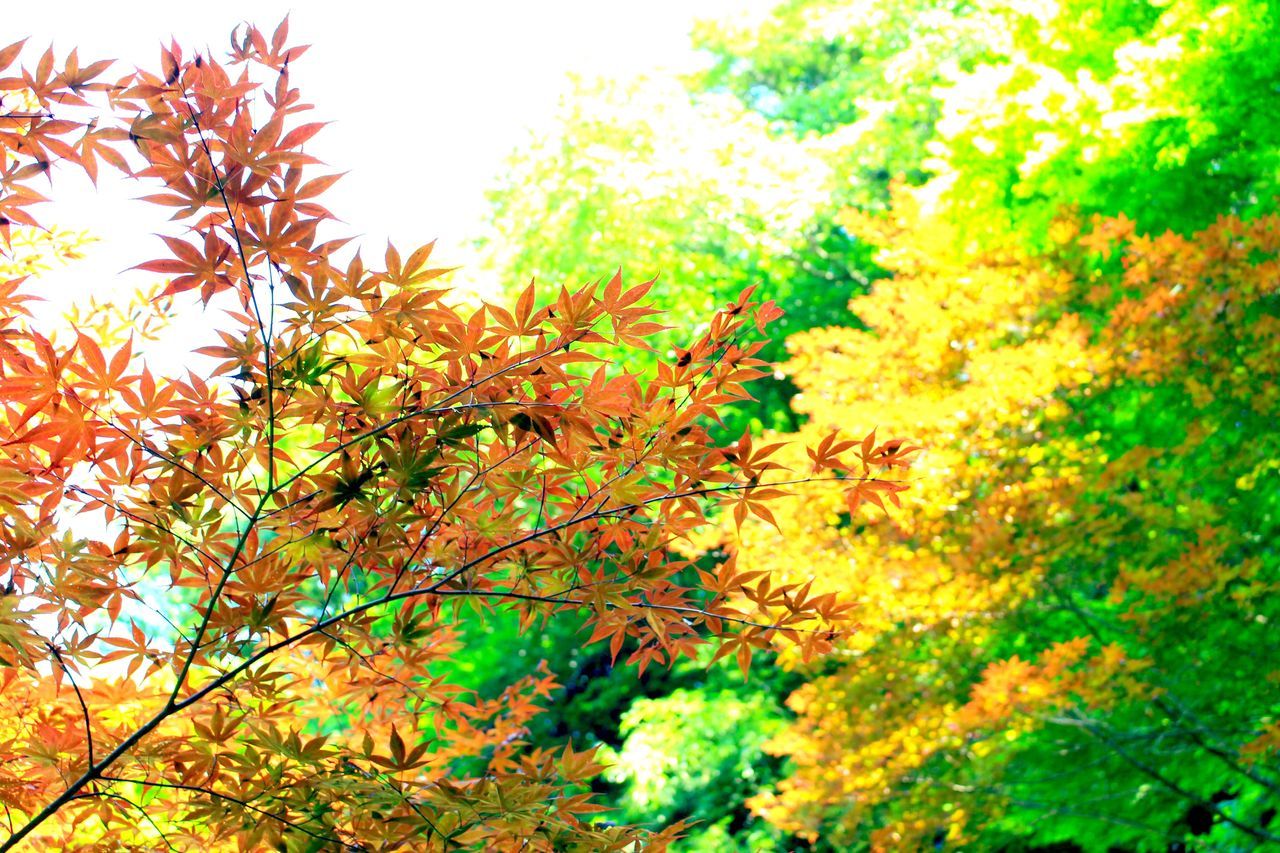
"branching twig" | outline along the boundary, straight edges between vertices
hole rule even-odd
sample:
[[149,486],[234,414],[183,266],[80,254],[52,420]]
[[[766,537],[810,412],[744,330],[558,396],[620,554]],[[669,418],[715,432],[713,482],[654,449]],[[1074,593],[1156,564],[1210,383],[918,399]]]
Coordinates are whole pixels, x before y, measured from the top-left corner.
[[82,711],[87,743],[87,752],[89,765],[94,765],[94,739],[89,711],[79,687],[57,647],[51,642],[45,641],[45,645],[54,657],[60,668],[66,675],[72,686]]

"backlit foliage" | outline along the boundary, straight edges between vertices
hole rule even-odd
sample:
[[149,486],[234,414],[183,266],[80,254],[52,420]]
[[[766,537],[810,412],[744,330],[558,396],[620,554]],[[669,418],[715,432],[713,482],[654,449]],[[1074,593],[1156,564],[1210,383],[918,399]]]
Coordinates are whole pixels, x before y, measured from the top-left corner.
[[[792,372],[813,430],[864,423],[918,438],[927,448],[903,511],[868,524],[820,492],[773,509],[780,528],[750,524],[739,538],[739,565],[842,592],[862,626],[837,652],[849,662],[803,687],[788,702],[800,717],[770,748],[794,761],[794,776],[754,800],[756,810],[784,828],[836,845],[892,850],[935,844],[990,846],[1028,833],[1045,842],[1070,839],[1098,847],[1176,840],[1189,828],[1163,825],[1150,816],[1203,811],[1221,843],[1276,842],[1265,813],[1275,794],[1275,757],[1266,745],[1280,689],[1273,661],[1248,650],[1265,647],[1277,610],[1280,567],[1268,544],[1276,522],[1274,481],[1276,393],[1279,218],[1225,219],[1195,236],[1142,236],[1126,218],[1055,225],[1056,251],[1035,259],[1010,251],[961,249],[948,222],[902,192],[889,220],[849,216],[846,222],[886,246],[880,261],[895,274],[852,307],[872,330],[820,329],[790,339]],[[1037,824],[1038,813],[1067,819]]]
[[1032,0],[1013,2],[977,2],[990,16],[983,51],[976,62],[951,68],[946,87],[935,94],[942,103],[924,166],[933,174],[972,240],[1016,227],[1020,241],[1043,249],[1055,242],[1047,231],[1065,203],[1108,215],[1125,213],[1145,231],[1191,233],[1223,214],[1272,209],[1279,187],[1280,133],[1264,114],[1275,97],[1273,85],[1280,63],[1272,42],[1279,19],[1275,5],[1264,0],[1174,0],[1170,2],[1100,2],[1096,0]]
[[[495,695],[481,695],[440,675],[461,651],[455,619],[481,620],[503,607],[531,631],[562,610],[585,614],[590,638],[644,668],[691,655],[710,639],[746,667],[754,650],[781,642],[803,659],[827,649],[849,625],[837,597],[741,570],[731,560],[696,571],[670,550],[715,512],[737,519],[768,516],[777,481],[806,479],[771,459],[780,448],[743,438],[718,445],[707,433],[718,407],[747,398],[745,384],[763,375],[758,334],[781,312],[745,291],[709,317],[644,384],[616,360],[662,330],[643,301],[652,284],[603,283],[541,294],[525,287],[511,305],[454,306],[428,244],[403,254],[390,245],[373,265],[346,249],[323,199],[337,176],[318,173],[305,145],[323,124],[299,120],[307,108],[290,75],[306,48],[289,44],[286,22],[270,38],[250,27],[233,34],[229,60],[169,46],[156,69],[107,80],[109,65],[46,53],[20,68],[21,42],[1,50],[0,231],[8,269],[0,297],[6,332],[0,344],[0,554],[0,805],[1,851],[25,842],[46,849],[402,849],[618,849],[639,840],[661,849],[681,827],[652,833],[599,822],[585,782],[602,769],[589,745],[533,748],[523,738],[555,680],[536,667]],[[64,166],[96,176],[103,165],[133,176],[177,222],[160,255],[138,265],[166,282],[135,305],[84,309],[70,336],[54,337],[23,317],[39,193],[31,186]],[[227,318],[192,364],[160,370],[136,356],[133,336],[196,299]],[[857,472],[833,456],[815,473],[867,499],[899,484],[878,478],[905,463],[905,452],[882,452]]]
[[[838,317],[850,320],[844,307],[860,283],[840,255],[850,247],[833,225],[831,197],[839,181],[821,144],[776,135],[765,120],[723,93],[692,98],[676,81],[657,78],[624,85],[615,83],[582,84],[556,118],[554,129],[535,136],[514,154],[501,184],[491,193],[492,227],[480,242],[487,265],[502,279],[577,283],[591,278],[598,264],[623,265],[627,274],[658,278],[652,296],[679,328],[695,327],[710,310],[748,285],[786,311],[772,332],[781,336]],[[785,404],[791,390],[767,375],[755,390],[760,403],[725,411],[729,432],[735,436],[750,424],[792,422]],[[679,340],[671,335],[654,338],[655,352],[637,364],[650,371]],[[782,347],[776,342],[762,350],[763,359],[778,360]]]
[[[717,777],[698,781],[711,818],[681,843],[691,849],[796,849],[1021,849],[1059,842],[1067,849],[1253,849],[1277,835],[1277,677],[1273,663],[1277,459],[1274,226],[1280,141],[1276,4],[1265,0],[971,0],[783,0],[757,15],[740,8],[694,29],[710,66],[683,81],[700,120],[667,128],[645,101],[569,108],[555,146],[519,154],[528,172],[582,205],[551,210],[519,203],[520,183],[498,192],[504,232],[523,247],[520,262],[573,281],[601,252],[624,263],[628,245],[657,246],[664,276],[654,296],[687,311],[718,281],[758,278],[788,311],[788,346],[763,351],[787,372],[751,418],[752,429],[778,428],[808,436],[815,456],[785,450],[772,457],[803,468],[843,443],[875,427],[926,448],[900,512],[869,522],[840,496],[812,489],[770,507],[776,525],[751,523],[736,540],[738,567],[837,594],[862,628],[814,666],[777,649],[786,671],[724,690],[704,689],[688,729],[719,737],[717,713],[755,702],[774,721],[793,686],[798,722],[774,740],[775,761],[756,763],[755,814],[806,837],[764,836],[742,807],[725,823],[721,803],[742,789]],[[608,725],[594,731],[623,755],[651,755],[650,773],[633,770],[617,801],[659,823],[673,812],[653,791],[683,791],[689,730],[676,735],[655,708],[682,707],[694,683],[646,685],[624,743]],[[744,217],[773,184],[779,162],[812,170],[775,211],[804,227],[763,254],[742,238]],[[720,124],[735,156],[708,162],[699,131]],[[544,241],[543,223],[579,239]],[[734,548],[713,536],[698,545]]]

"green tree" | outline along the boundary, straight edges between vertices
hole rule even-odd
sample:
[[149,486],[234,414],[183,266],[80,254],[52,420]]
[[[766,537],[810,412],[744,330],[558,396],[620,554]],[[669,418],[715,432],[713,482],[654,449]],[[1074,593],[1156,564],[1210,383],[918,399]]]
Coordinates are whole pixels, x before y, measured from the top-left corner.
[[[676,328],[662,339],[647,367],[674,360],[705,307],[722,304],[743,286],[756,285],[788,313],[779,321],[779,337],[816,324],[851,321],[846,302],[866,283],[861,250],[834,222],[833,189],[839,179],[817,145],[772,133],[766,120],[725,94],[694,97],[674,79],[655,79],[632,82],[582,84],[553,127],[513,156],[509,174],[492,194],[493,232],[479,240],[488,268],[507,281],[535,279],[555,283],[581,281],[597,276],[599,268],[624,264],[627,275],[659,279],[652,294]],[[756,391],[761,403],[729,413],[727,433],[737,435],[748,425],[784,426],[792,421],[785,402],[792,391],[780,380],[766,379]],[[776,361],[782,350],[776,343],[765,350],[763,358]]]
[[1271,119],[1277,100],[1275,81],[1280,78],[1280,54],[1274,48],[1278,8],[1265,0],[1224,3],[1183,0],[1167,3],[1068,0],[1003,7],[991,32],[989,53],[983,62],[953,77],[941,96],[944,103],[929,161],[939,195],[956,208],[954,218],[970,222],[969,239],[1015,230],[1023,244],[1042,248],[1050,242],[1047,229],[1064,205],[1074,205],[1084,214],[1129,215],[1143,230],[1191,232],[1226,214],[1247,214],[1274,209],[1280,171],[1280,125]]
[[955,74],[972,69],[977,61],[989,55],[989,38],[996,16],[981,3],[940,3],[929,0],[891,0],[874,3],[854,3],[843,0],[787,0],[761,20],[734,18],[702,21],[695,31],[695,43],[713,57],[711,67],[690,79],[696,92],[731,92],[746,107],[767,119],[774,134],[813,141],[840,175],[834,191],[841,203],[880,209],[887,203],[890,180],[899,179],[918,185],[929,177],[926,146],[934,137],[944,101],[939,89]]

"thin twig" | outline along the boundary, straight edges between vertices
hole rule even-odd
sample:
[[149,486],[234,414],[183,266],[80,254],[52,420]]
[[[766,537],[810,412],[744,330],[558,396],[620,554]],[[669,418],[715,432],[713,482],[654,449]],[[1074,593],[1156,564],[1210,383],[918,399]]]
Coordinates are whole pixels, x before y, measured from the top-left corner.
[[187,791],[204,795],[231,803],[245,809],[277,821],[297,831],[316,839],[339,844],[349,851],[359,849],[335,836],[328,836],[308,829],[302,824],[266,809],[255,806],[249,801],[203,787],[170,782],[141,779],[133,779],[104,774],[99,778],[112,782]]
[[66,675],[72,686],[82,711],[87,741],[87,752],[88,762],[91,766],[95,763],[94,756],[94,740],[89,712],[82,694],[71,672],[58,649],[53,643],[45,641],[46,648],[52,653],[59,666]]

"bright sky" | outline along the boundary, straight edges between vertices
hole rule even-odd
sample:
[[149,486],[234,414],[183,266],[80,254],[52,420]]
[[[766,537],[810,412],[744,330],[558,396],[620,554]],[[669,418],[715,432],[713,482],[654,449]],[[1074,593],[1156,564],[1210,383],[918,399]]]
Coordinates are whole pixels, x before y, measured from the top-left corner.
[[[279,0],[219,0],[215,2],[45,0],[5,4],[0,46],[29,35],[27,58],[52,42],[59,58],[78,46],[82,63],[104,57],[118,59],[124,67],[156,65],[160,44],[173,35],[186,48],[208,47],[225,54],[229,34],[239,21],[251,20],[269,34],[286,13],[290,14],[291,43],[313,45],[296,67],[292,82],[316,108],[308,120],[333,120],[308,148],[336,171],[349,171],[325,202],[371,254],[379,257],[388,237],[406,250],[438,237],[437,259],[450,264],[465,260],[462,242],[473,234],[485,210],[484,193],[501,170],[504,157],[524,141],[527,127],[546,125],[561,95],[569,90],[567,73],[632,75],[662,67],[687,68],[698,62],[687,37],[693,21],[742,7],[733,0],[648,0],[644,3],[599,0],[426,0],[286,3]],[[141,282],[144,274],[119,271],[157,255],[156,231],[176,232],[161,211],[126,200],[144,193],[134,184],[105,185],[97,191],[66,170],[55,176],[54,203],[36,210],[46,221],[67,228],[84,228],[104,238],[72,271],[44,278],[44,285],[67,299],[89,285],[99,290]]]

